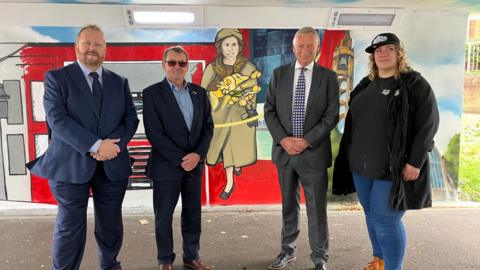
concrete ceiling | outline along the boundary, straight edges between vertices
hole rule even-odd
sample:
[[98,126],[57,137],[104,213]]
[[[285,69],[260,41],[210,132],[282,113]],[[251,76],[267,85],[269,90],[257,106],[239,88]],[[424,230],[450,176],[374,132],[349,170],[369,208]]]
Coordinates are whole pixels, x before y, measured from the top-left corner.
[[[472,14],[476,14],[480,13],[480,0],[392,0],[388,1],[384,0],[231,0],[227,1],[223,0],[183,0],[180,5],[195,5],[218,6],[264,7],[303,7],[307,6],[312,7],[393,7],[425,11],[429,10],[434,11],[456,11],[467,12]],[[0,2],[7,3],[58,3],[81,4],[159,4],[179,5],[179,1],[165,0],[73,0],[22,0],[16,1],[0,0]]]

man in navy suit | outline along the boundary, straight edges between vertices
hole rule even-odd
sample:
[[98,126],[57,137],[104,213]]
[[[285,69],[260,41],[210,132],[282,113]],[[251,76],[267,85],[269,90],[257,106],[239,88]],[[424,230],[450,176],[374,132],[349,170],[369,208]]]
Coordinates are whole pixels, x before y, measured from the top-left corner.
[[95,221],[95,236],[97,243],[101,270],[115,270],[122,269],[117,259],[122,244],[123,234],[122,212],[121,208],[131,170],[130,160],[126,146],[135,133],[139,121],[133,103],[128,83],[126,79],[102,67],[105,56],[106,46],[102,30],[97,25],[87,25],[79,31],[75,44],[76,62],[65,67],[47,72],[45,76],[44,106],[49,127],[51,131],[51,142],[45,154],[27,165],[32,173],[48,179],[50,188],[58,204],[58,211],[53,240],[52,257],[52,269],[79,269],[84,252],[87,226],[86,215],[90,189],[93,196]]
[[143,94],[143,112],[145,131],[147,137],[152,146],[152,150],[148,163],[147,175],[153,180],[153,187],[156,241],[157,247],[157,257],[160,270],[171,270],[175,255],[173,251],[172,222],[174,210],[180,195],[182,199],[181,229],[183,238],[183,261],[185,267],[196,270],[208,270],[213,269],[199,259],[199,244],[201,229],[201,188],[204,159],[208,150],[213,133],[213,122],[211,114],[211,107],[207,97],[206,90],[194,84],[186,82],[184,78],[188,70],[188,56],[185,50],[178,45],[167,49],[164,53],[162,65],[166,75],[165,79],[144,89]]

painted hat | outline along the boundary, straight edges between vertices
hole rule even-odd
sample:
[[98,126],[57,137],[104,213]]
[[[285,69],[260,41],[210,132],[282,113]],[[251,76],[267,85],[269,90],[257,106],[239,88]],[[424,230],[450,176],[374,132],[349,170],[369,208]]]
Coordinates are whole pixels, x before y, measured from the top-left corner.
[[222,29],[218,31],[215,38],[215,42],[217,42],[225,38],[232,36],[236,37],[238,41],[243,42],[243,37],[241,33],[238,29],[230,28],[222,28]]

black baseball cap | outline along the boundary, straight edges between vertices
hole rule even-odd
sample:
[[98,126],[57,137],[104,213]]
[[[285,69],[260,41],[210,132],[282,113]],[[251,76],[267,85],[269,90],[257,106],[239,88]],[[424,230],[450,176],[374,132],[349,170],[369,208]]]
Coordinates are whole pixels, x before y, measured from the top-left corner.
[[388,44],[400,45],[400,41],[398,37],[395,34],[391,33],[384,33],[377,35],[372,41],[371,45],[365,49],[366,52],[371,54],[374,53],[375,49],[381,46]]

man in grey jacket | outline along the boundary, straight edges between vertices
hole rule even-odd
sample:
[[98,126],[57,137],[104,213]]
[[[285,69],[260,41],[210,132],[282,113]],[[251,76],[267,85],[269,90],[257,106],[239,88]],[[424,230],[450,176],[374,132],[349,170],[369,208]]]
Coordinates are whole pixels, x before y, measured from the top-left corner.
[[296,32],[293,42],[293,49],[296,59],[295,63],[282,66],[274,70],[268,91],[264,107],[266,124],[273,138],[272,160],[277,166],[282,198],[282,217],[283,221],[281,247],[281,252],[268,269],[282,269],[290,262],[296,259],[296,242],[299,232],[299,184],[303,185],[306,202],[308,220],[309,240],[312,252],[311,257],[316,270],[325,270],[328,257],[328,231],[326,207],[327,202],[326,195],[328,184],[327,168],[331,166],[332,160],[330,132],[337,124],[339,111],[339,103],[338,80],[335,72],[320,66],[314,61],[319,49],[320,40],[317,32],[312,27],[304,27]]

